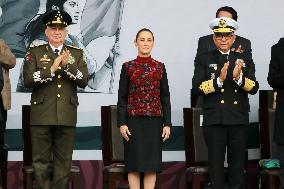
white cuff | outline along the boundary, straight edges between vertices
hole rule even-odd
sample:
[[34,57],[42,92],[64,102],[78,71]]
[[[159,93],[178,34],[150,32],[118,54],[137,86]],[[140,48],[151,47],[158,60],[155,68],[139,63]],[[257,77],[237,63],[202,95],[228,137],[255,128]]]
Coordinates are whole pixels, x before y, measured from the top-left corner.
[[239,80],[234,80],[240,87],[242,84],[242,76],[241,74]]
[[223,82],[221,82],[219,76],[217,79],[217,84],[219,88],[222,88],[223,84]]
[[51,72],[51,77],[55,77],[55,73]]

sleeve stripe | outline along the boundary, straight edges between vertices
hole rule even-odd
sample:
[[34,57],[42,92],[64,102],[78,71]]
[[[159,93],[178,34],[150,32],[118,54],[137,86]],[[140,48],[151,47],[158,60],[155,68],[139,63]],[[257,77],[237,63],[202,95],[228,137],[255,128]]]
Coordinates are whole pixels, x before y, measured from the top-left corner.
[[202,82],[202,83],[199,87],[200,90],[203,91],[204,94],[207,94],[215,92],[214,84],[213,83],[213,79],[206,81]]
[[243,89],[248,92],[252,90],[252,89],[255,85],[255,81],[254,81],[250,79],[245,77],[245,83]]
[[34,72],[33,76],[34,82],[38,82],[42,83],[45,82],[52,81],[52,80],[51,76],[50,78],[43,79],[42,80],[40,71],[35,71],[37,72]]

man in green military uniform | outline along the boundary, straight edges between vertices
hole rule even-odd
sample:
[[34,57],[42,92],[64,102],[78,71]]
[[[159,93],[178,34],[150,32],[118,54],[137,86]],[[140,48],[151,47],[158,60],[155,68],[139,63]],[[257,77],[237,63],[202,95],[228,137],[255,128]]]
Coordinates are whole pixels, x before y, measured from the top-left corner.
[[[77,87],[83,88],[87,85],[88,79],[88,73],[83,51],[75,47],[69,46],[64,44],[65,37],[68,35],[67,26],[73,21],[69,14],[63,11],[52,11],[43,18],[43,23],[46,24],[45,34],[48,39],[48,44],[30,48],[26,53],[24,67],[23,71],[24,75],[24,83],[26,87],[32,87],[31,104],[31,115],[30,119],[31,125],[32,153],[36,181],[38,189],[66,189],[67,185],[68,177],[72,159],[72,151],[75,133],[75,127],[77,120],[77,108],[78,104]],[[52,153],[54,166],[52,183],[49,183],[48,167]]]

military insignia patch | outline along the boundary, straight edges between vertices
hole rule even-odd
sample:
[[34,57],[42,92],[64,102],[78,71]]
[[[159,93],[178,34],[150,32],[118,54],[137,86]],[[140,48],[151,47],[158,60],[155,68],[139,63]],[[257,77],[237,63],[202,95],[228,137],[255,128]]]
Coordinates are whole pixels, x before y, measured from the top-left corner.
[[217,25],[221,28],[223,28],[227,27],[227,23],[226,20],[222,19],[218,22],[220,23]]
[[44,54],[42,58],[41,57],[40,62],[47,62],[52,60],[48,58],[47,54]]
[[213,70],[217,70],[217,64],[209,64],[209,67],[215,69]]
[[75,62],[75,58],[70,54],[69,56],[68,63],[69,64],[73,64]]
[[25,56],[25,61],[30,62],[31,58],[31,54],[30,51],[28,51]]

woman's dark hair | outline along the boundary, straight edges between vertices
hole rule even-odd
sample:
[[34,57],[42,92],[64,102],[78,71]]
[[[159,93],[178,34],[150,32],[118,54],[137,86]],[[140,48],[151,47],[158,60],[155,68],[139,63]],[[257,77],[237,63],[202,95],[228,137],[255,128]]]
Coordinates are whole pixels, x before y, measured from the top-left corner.
[[232,13],[232,19],[236,21],[237,21],[238,17],[236,10],[234,8],[227,6],[223,6],[225,7],[220,7],[216,12],[216,17],[217,19],[218,15],[221,11],[225,11],[230,13],[231,15]]
[[153,33],[150,29],[144,28],[143,28],[139,30],[136,35],[135,41],[137,41],[138,38],[140,33],[145,31],[146,32],[152,33],[151,34],[153,38],[153,42],[154,41],[154,37]]
[[64,3],[68,0],[47,0],[46,9],[46,13],[40,15],[34,20],[28,23],[27,24],[24,33],[20,34],[21,35],[24,37],[24,42],[29,45],[36,39],[37,39],[43,34],[46,27],[44,23],[42,22],[42,18],[46,15],[44,14],[48,13],[53,10],[63,10],[63,7]]

